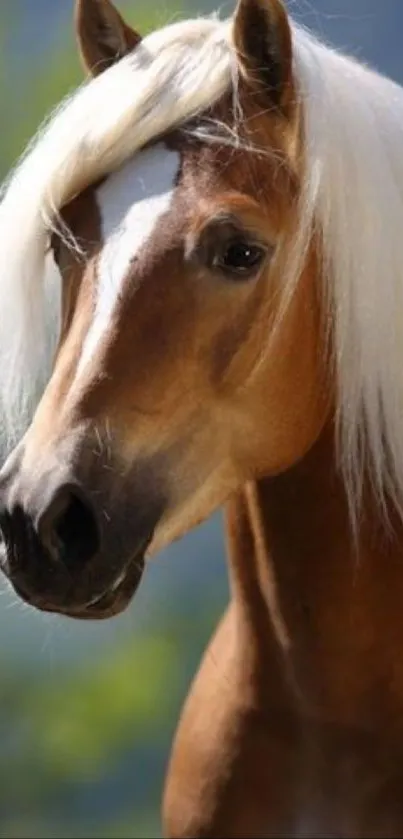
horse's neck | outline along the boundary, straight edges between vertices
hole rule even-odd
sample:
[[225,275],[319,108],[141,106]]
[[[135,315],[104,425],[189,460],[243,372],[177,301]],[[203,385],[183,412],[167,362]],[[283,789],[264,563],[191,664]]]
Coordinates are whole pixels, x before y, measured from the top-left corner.
[[233,595],[248,642],[254,644],[260,667],[266,670],[266,680],[271,681],[266,668],[287,674],[287,690],[290,700],[316,718],[337,720],[341,725],[375,726],[400,724],[403,702],[403,534],[400,524],[393,539],[388,539],[375,511],[367,508],[357,545],[353,539],[343,487],[335,469],[333,436],[326,431],[315,447],[298,466],[283,475],[247,486],[241,495],[229,503],[227,513],[229,548]]

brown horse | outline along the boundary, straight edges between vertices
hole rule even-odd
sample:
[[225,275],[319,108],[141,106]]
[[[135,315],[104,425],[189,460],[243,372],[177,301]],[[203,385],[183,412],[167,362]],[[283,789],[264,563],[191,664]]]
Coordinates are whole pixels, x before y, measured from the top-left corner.
[[0,211],[1,400],[4,446],[19,440],[1,472],[2,568],[22,598],[37,607],[81,618],[104,618],[124,610],[139,584],[145,560],[225,503],[232,597],[186,703],[171,759],[164,805],[165,830],[169,837],[347,836],[360,837],[403,836],[403,387],[402,364],[403,243],[403,91],[392,83],[319,43],[290,20],[280,0],[240,0],[232,20],[200,19],[168,26],[143,40],[125,24],[109,0],[80,0],[76,16],[80,51],[93,78],[68,100],[43,129],[4,190]]

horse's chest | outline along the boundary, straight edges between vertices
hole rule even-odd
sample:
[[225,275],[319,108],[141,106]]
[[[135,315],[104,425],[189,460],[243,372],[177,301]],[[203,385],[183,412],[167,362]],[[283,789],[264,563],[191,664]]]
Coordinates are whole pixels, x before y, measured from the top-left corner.
[[327,725],[310,732],[310,737],[306,737],[301,750],[299,779],[296,802],[295,836],[305,836],[320,835],[344,837],[379,836],[403,836],[403,803],[401,791],[403,787],[403,744],[387,744],[378,734],[349,729],[335,725]]

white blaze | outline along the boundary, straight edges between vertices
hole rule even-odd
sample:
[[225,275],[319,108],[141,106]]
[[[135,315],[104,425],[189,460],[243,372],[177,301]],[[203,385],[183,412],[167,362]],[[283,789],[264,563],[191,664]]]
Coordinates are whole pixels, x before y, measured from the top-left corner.
[[101,228],[104,245],[99,259],[98,270],[98,281],[94,317],[84,342],[78,369],[78,375],[92,356],[100,341],[107,331],[118,300],[121,289],[132,262],[140,252],[155,229],[161,216],[169,209],[173,194],[180,163],[179,153],[171,150],[161,143],[142,151],[109,177],[96,191],[96,195],[101,217]]

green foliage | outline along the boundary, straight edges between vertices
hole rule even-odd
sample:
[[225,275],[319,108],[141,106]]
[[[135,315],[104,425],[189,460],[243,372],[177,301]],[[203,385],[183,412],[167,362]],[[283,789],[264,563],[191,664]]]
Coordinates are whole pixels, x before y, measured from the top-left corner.
[[[163,615],[152,633],[134,634],[119,643],[113,642],[102,648],[86,663],[53,668],[45,679],[42,671],[13,668],[6,661],[0,662],[0,735],[2,739],[2,753],[0,761],[0,837],[61,838],[157,837],[162,785],[170,741],[181,703],[207,637],[216,619],[215,608],[202,613],[198,620]],[[120,792],[111,793],[118,783]]]
[[177,648],[167,639],[156,635],[141,639],[135,638],[117,650],[114,646],[106,656],[88,666],[57,681],[44,696],[41,685],[30,699],[27,711],[34,722],[32,749],[52,765],[52,770],[62,776],[76,778],[80,773],[93,777],[101,772],[105,761],[111,762],[127,744],[128,736],[139,745],[146,744],[163,728],[169,710],[166,687],[171,681],[178,683],[178,669]]

